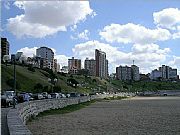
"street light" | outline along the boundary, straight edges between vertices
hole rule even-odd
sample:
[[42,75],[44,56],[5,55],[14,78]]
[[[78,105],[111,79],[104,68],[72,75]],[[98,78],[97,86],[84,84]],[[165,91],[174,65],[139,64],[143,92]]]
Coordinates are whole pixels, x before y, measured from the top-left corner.
[[[16,69],[15,60],[16,62],[15,54],[12,54],[11,56],[14,66],[14,85],[13,86],[15,87],[13,87],[15,94],[16,97]],[[13,108],[15,108],[15,104],[16,100],[15,102],[15,96],[13,99]]]
[[[57,81],[57,78],[53,78],[55,79],[48,78],[48,82],[52,84],[51,86],[52,92],[53,94],[53,89],[55,85]],[[53,85],[53,88],[52,87]]]

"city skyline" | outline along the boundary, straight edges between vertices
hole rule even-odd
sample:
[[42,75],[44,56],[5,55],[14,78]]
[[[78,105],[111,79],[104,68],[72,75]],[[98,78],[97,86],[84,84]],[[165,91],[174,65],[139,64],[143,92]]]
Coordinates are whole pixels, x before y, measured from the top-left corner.
[[[158,1],[160,2],[147,1],[145,2],[141,0],[137,2],[127,1],[126,2],[120,1],[116,2],[116,1],[111,2],[103,1],[66,2],[62,1],[58,2],[38,2],[39,8],[34,4],[37,2],[8,2],[2,1],[2,15],[1,36],[7,38],[10,43],[10,53],[15,53],[18,51],[23,51],[26,56],[33,55],[38,47],[45,46],[52,48],[55,53],[55,57],[61,65],[61,67],[68,64],[68,59],[74,57],[82,60],[82,65],[84,65],[84,61],[87,56],[89,59],[94,58],[94,49],[100,49],[106,53],[109,64],[109,73],[115,72],[116,67],[120,65],[132,65],[134,59],[136,64],[140,68],[140,72],[145,73],[151,72],[154,69],[162,65],[168,65],[174,68],[180,69],[180,56],[179,52],[180,34],[180,6],[180,2],[167,0],[166,2]],[[65,11],[61,14],[61,18],[57,15],[52,16],[53,13],[63,11]],[[68,13],[67,6],[71,6],[72,12]],[[49,9],[49,14],[43,9]],[[57,7],[55,11],[53,7]],[[134,6],[129,6],[130,3]],[[177,74],[180,74],[179,69]],[[63,16],[64,13],[67,16]],[[80,3],[81,7],[78,6]]]

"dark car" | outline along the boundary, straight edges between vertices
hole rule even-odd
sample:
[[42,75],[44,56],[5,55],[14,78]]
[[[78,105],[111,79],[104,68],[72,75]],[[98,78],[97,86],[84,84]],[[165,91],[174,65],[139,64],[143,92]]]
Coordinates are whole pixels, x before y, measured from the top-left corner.
[[18,103],[20,103],[24,102],[29,101],[31,97],[28,93],[24,92],[20,93],[17,97]]
[[80,94],[73,92],[74,93],[70,93],[70,97],[80,97]]
[[1,96],[1,106],[8,107],[12,105],[13,105],[14,101],[16,105],[17,103],[17,101],[15,97],[15,92],[13,91],[4,91],[2,95]]
[[12,104],[13,100],[9,99],[6,95],[2,94],[4,95],[1,95],[1,106],[6,107],[8,107]]

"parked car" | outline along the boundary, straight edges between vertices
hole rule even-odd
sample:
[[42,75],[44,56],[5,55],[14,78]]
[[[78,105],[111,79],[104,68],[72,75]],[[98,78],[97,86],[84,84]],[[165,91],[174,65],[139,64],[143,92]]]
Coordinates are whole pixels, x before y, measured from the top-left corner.
[[62,93],[60,93],[59,92],[60,98],[66,98],[66,95]]
[[51,97],[51,95],[46,92],[43,92],[42,94],[45,99],[50,99]]
[[15,96],[15,92],[13,91],[4,91],[1,96],[1,106],[8,107],[12,105],[13,105],[13,104],[15,100],[15,104],[17,104],[17,100]]
[[2,96],[1,94],[1,106],[6,107],[8,107],[12,104],[13,100],[14,99],[9,98],[7,95],[3,94]]
[[33,94],[32,96],[35,100],[39,100],[44,99],[43,95],[39,93],[35,93],[37,94]]
[[28,93],[24,92],[23,92],[19,94],[18,93],[17,99],[18,103],[27,102],[25,101],[30,101],[30,95]]
[[167,93],[163,93],[163,96],[168,96],[168,94]]
[[70,94],[66,94],[66,98],[69,98],[70,96]]
[[60,97],[59,93],[52,93],[50,94],[52,98],[60,98]]
[[80,97],[80,94],[73,92],[74,93],[70,93],[70,97]]

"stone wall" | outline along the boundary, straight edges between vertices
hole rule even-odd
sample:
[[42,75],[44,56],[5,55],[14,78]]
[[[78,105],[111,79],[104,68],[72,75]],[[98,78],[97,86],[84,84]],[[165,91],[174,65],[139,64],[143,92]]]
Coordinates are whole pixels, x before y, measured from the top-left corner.
[[128,94],[126,93],[120,93],[117,95],[110,94],[106,95],[104,94],[98,95],[88,96],[73,98],[50,99],[38,100],[26,102],[16,105],[16,109],[10,109],[10,110],[7,115],[7,121],[10,135],[21,135],[23,134],[28,135],[32,135],[32,134],[25,124],[30,119],[28,118],[36,116],[41,112],[42,112],[46,110],[55,109],[66,107],[66,106],[80,103],[89,101],[95,99],[100,99],[108,97],[117,96],[125,96]]

